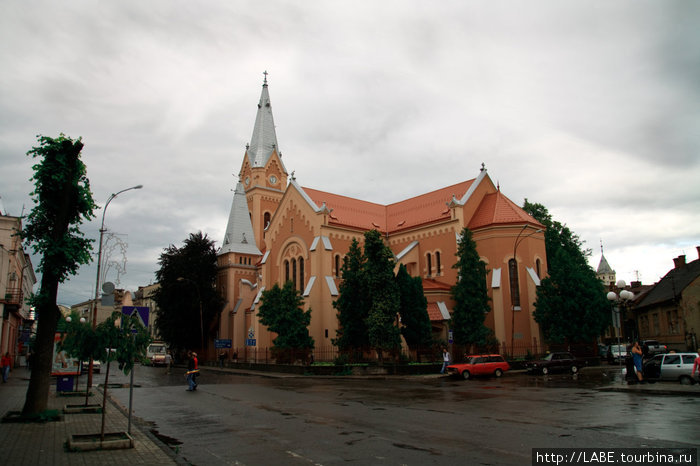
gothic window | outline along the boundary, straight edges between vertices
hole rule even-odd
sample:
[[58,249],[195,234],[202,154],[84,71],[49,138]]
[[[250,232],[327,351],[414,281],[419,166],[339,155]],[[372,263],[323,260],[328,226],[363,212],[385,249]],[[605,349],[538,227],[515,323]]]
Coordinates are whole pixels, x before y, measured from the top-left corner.
[[429,278],[432,274],[432,255],[429,253],[427,253],[427,275]]
[[338,278],[340,277],[340,256],[338,253],[334,258],[334,263],[335,277]]
[[269,225],[271,216],[269,212],[265,212],[264,217],[263,226],[264,224],[264,229],[267,229]]
[[299,290],[303,292],[304,282],[304,259],[300,257],[299,260]]
[[284,262],[285,274],[285,283],[290,280],[290,274],[289,261],[285,260]]
[[441,266],[441,256],[440,252],[435,252],[436,262],[436,275],[440,276]]
[[511,302],[514,308],[515,309],[519,309],[520,305],[519,284],[518,272],[517,267],[517,263],[515,259],[510,259],[508,263],[509,267],[510,282]]
[[541,278],[541,262],[539,258],[536,260],[535,266],[536,264],[536,273],[538,278]]
[[298,288],[297,287],[297,263],[296,259],[292,259],[292,280],[294,289]]

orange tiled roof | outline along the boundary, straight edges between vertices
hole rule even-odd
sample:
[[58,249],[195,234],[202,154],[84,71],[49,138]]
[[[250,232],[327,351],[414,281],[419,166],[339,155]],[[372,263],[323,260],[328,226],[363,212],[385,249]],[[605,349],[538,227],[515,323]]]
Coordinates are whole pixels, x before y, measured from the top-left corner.
[[452,287],[448,284],[438,281],[434,279],[423,279],[422,282],[424,291],[450,291]]
[[430,321],[433,322],[442,322],[444,319],[438,307],[437,303],[428,303],[427,305],[427,309]]
[[386,206],[304,187],[306,193],[319,208],[324,202],[328,208],[332,210],[329,220],[330,223],[366,229],[376,229],[383,232],[393,232],[423,224],[450,218],[450,212],[446,204],[455,196],[459,199],[464,196],[474,180],[469,180]]
[[489,225],[498,224],[523,223],[524,222],[539,226],[543,226],[499,191],[495,193],[487,194],[483,199],[479,207],[468,224],[468,228],[472,230]]

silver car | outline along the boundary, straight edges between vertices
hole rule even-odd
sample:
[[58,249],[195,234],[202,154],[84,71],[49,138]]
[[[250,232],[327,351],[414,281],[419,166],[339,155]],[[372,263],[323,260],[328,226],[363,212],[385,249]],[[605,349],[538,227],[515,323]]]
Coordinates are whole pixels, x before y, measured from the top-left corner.
[[697,353],[670,353],[666,354],[658,354],[644,363],[644,375],[645,379],[654,380],[662,380],[679,381],[683,384],[690,384],[694,383],[692,372],[694,361],[697,356]]

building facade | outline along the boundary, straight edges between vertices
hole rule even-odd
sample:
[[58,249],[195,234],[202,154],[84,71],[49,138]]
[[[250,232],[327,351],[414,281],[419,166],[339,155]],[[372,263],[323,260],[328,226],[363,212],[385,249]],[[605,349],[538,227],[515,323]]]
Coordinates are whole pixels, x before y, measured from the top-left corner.
[[28,345],[34,322],[33,312],[26,300],[31,296],[33,288],[37,281],[29,255],[24,251],[19,233],[22,229],[21,218],[5,215],[0,204],[0,350],[1,354],[9,353],[15,365],[24,365],[24,359],[27,355]]
[[397,264],[405,264],[409,273],[422,278],[434,334],[449,340],[449,322],[453,306],[450,290],[457,280],[455,265],[460,232],[465,226],[471,230],[479,253],[488,270],[487,280],[492,309],[486,317],[486,323],[499,341],[523,353],[541,342],[540,330],[533,317],[536,289],[547,272],[543,226],[504,195],[491,179],[483,163],[476,177],[392,204],[383,205],[302,186],[285,168],[276,135],[267,81],[264,81],[251,140],[244,153],[225,234],[218,256],[219,269],[217,287],[226,302],[220,321],[219,337],[232,340],[233,348],[244,348],[241,359],[250,351],[271,347],[274,336],[258,320],[256,312],[263,290],[290,280],[303,295],[306,309],[313,310],[309,330],[317,349],[329,346],[338,329],[337,313],[332,304],[337,298],[343,259],[354,239],[363,242],[364,232],[374,229],[379,231],[394,254]]

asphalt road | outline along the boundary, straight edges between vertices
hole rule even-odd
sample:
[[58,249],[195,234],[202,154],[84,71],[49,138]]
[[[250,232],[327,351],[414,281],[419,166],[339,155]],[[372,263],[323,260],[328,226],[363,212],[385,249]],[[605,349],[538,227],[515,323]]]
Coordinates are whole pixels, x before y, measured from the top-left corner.
[[[614,372],[585,371],[578,375],[536,376],[509,374],[500,379],[458,380],[439,376],[374,379],[299,377],[276,378],[203,372],[197,392],[187,392],[182,370],[175,368],[169,376],[163,368],[136,367],[133,404],[134,416],[165,440],[185,462],[197,465],[419,465],[442,464],[513,465],[530,464],[532,448],[551,447],[597,448],[628,447],[696,447],[700,440],[697,424],[700,398],[601,392],[594,388],[619,382]],[[111,396],[127,408],[130,394],[127,388],[111,388]],[[128,382],[127,376],[110,376],[110,382]]]

